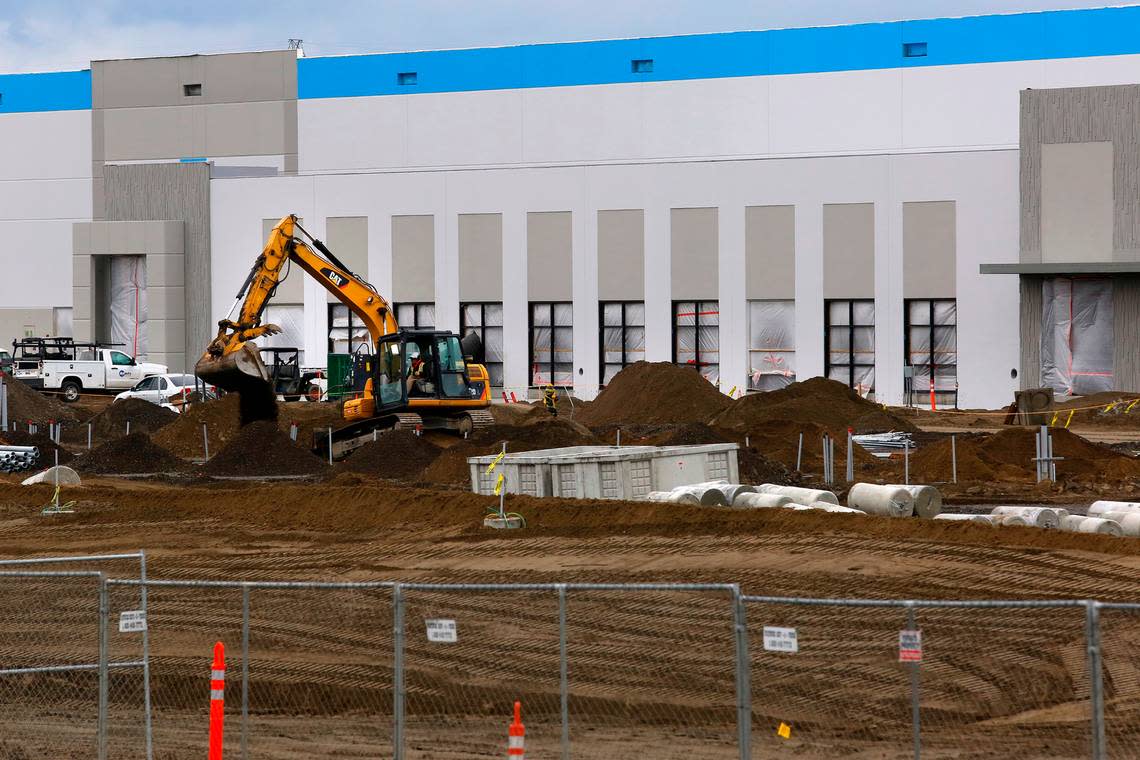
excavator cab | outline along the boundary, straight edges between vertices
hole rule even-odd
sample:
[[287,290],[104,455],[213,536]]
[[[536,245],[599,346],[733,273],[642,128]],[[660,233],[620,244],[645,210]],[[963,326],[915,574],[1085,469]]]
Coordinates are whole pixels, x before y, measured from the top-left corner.
[[374,414],[406,406],[414,410],[418,407],[433,408],[453,402],[458,406],[465,406],[482,399],[487,392],[482,383],[473,382],[468,375],[463,349],[457,336],[450,332],[407,330],[384,337],[378,342],[372,378],[373,386]]

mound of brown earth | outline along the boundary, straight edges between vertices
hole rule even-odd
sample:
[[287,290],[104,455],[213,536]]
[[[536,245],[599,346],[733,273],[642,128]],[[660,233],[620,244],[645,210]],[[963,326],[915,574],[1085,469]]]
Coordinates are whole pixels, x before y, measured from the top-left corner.
[[9,422],[25,425],[29,421],[45,427],[48,422],[65,422],[78,420],[78,416],[74,408],[63,402],[39,392],[24,383],[5,375],[4,383],[8,390]]
[[386,478],[406,480],[416,480],[424,470],[439,456],[441,448],[409,430],[391,430],[379,434],[376,441],[369,443],[352,453],[341,466],[344,470]]
[[641,361],[628,366],[615,376],[596,399],[575,415],[575,420],[586,425],[634,424],[706,422],[730,406],[732,401],[694,370],[667,363],[653,363]]
[[[1036,428],[1011,428],[995,434],[975,434],[957,437],[957,472],[959,481],[991,482],[996,481],[1032,482],[1036,480],[1034,458],[1036,454]],[[1087,440],[1062,428],[1051,429],[1054,445],[1054,455],[1064,458],[1056,464],[1058,480],[1065,481],[1074,479],[1119,482],[1140,478],[1140,460]],[[951,444],[948,439],[919,449],[910,458],[911,477],[928,482],[945,482],[951,479]]]
[[159,474],[183,472],[189,468],[185,462],[168,451],[154,444],[146,433],[133,431],[130,435],[119,437],[100,445],[89,452],[75,459],[70,466],[83,473],[116,475],[137,474]]
[[239,398],[235,395],[227,395],[218,399],[192,405],[186,409],[173,421],[155,434],[153,441],[181,457],[204,457],[202,424],[207,426],[211,451],[218,451],[236,435],[239,428]]
[[0,433],[0,441],[8,445],[21,446],[36,446],[40,452],[39,462],[45,466],[55,465],[55,452],[58,451],[58,460],[61,465],[70,461],[76,457],[70,452],[58,446],[44,433],[29,434],[25,430],[13,429],[6,433]]
[[530,424],[511,426],[500,425],[480,430],[468,440],[463,440],[443,450],[440,454],[422,473],[422,481],[441,484],[453,484],[470,487],[470,474],[466,458],[496,453],[501,450],[505,441],[509,452],[516,452],[581,445],[597,445],[601,443],[584,426],[559,418],[547,419]]
[[744,432],[752,432],[775,420],[785,420],[814,423],[836,434],[844,433],[850,427],[857,433],[900,431],[913,432],[918,430],[909,420],[890,413],[881,406],[863,398],[842,383],[818,377],[792,384],[780,390],[751,394],[731,402],[729,407],[707,420],[711,425]]
[[90,420],[94,440],[101,441],[127,434],[127,421],[130,420],[130,433],[141,432],[153,434],[178,418],[178,413],[139,398],[131,398],[120,401],[116,401]]
[[251,423],[241,428],[206,464],[203,470],[209,476],[244,477],[306,476],[325,474],[329,468],[326,462],[294,443],[286,433],[282,432],[274,421],[265,420]]

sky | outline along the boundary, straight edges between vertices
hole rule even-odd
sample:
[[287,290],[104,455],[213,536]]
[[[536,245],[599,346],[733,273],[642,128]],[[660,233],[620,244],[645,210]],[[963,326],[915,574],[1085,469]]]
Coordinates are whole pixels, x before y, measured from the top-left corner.
[[307,56],[485,46],[790,27],[1009,12],[1140,4],[1140,0],[887,0],[343,0],[80,0],[0,0],[0,73],[80,69],[99,59],[287,48],[288,38],[302,38]]

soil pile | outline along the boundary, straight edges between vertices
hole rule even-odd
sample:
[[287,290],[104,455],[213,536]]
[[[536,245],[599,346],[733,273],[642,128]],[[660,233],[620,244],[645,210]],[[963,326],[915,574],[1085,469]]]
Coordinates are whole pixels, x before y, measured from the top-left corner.
[[584,426],[567,420],[548,418],[544,421],[516,426],[497,426],[480,430],[471,438],[444,449],[436,459],[422,472],[422,480],[433,483],[462,485],[465,489],[470,487],[470,472],[467,458],[497,453],[502,450],[502,444],[506,441],[508,453],[580,445],[597,445],[601,443]]
[[742,447],[738,450],[738,466],[741,483],[752,485],[767,483],[782,485],[797,485],[801,483],[801,477],[797,474],[792,473],[790,468],[766,456],[756,446]]
[[[1036,428],[1013,428],[990,435],[957,436],[958,481],[992,482],[997,481],[1032,482],[1036,480],[1034,463]],[[1076,480],[1118,482],[1140,478],[1140,460],[1091,442],[1062,428],[1052,429],[1055,456],[1064,458],[1056,464],[1058,480],[1063,482]],[[920,449],[910,457],[911,476],[928,482],[943,482],[951,480],[951,442],[947,439]]]
[[78,416],[75,410],[67,404],[40,393],[22,382],[8,376],[4,376],[4,383],[8,390],[9,423],[26,424],[29,420],[42,426],[51,421],[76,421]]
[[105,440],[126,434],[126,422],[130,420],[130,433],[141,432],[153,434],[178,418],[178,413],[139,398],[131,398],[115,402],[91,419],[93,436],[97,440]]
[[855,391],[836,381],[818,377],[792,384],[780,390],[748,395],[730,403],[729,407],[709,420],[712,425],[738,431],[754,431],[776,420],[785,420],[814,423],[836,434],[845,433],[849,426],[857,433],[900,431],[913,432],[918,430],[910,421],[889,412],[879,405],[862,398]]
[[326,473],[329,468],[325,462],[297,445],[272,421],[264,420],[251,423],[241,428],[236,435],[209,460],[202,471],[211,476],[234,477],[310,476]]
[[131,474],[158,474],[183,472],[188,469],[187,464],[182,460],[168,451],[154,444],[145,432],[133,432],[129,435],[116,438],[95,448],[77,459],[70,466],[83,473],[116,475]]
[[58,446],[44,433],[29,434],[24,430],[14,430],[4,433],[0,433],[0,441],[8,445],[21,446],[37,446],[40,452],[39,463],[45,467],[55,465],[55,452],[58,451],[60,465],[69,462],[76,457],[72,453]]
[[[1090,425],[1102,428],[1136,429],[1140,434],[1140,395],[1113,391],[1075,398],[1055,405],[1060,420],[1070,425]],[[1067,419],[1072,409],[1072,420]]]
[[703,422],[722,412],[732,404],[731,400],[694,370],[667,363],[653,363],[641,361],[628,366],[616,375],[596,399],[575,415],[575,420],[587,425],[676,423]]
[[378,435],[377,440],[369,443],[352,453],[341,466],[344,470],[386,478],[406,480],[416,480],[425,469],[437,459],[441,452],[441,448],[408,430],[391,430]]
[[180,456],[187,457],[204,457],[202,425],[207,425],[211,450],[220,450],[237,434],[239,427],[239,398],[235,395],[229,395],[200,404],[193,404],[155,434],[154,439],[157,444]]

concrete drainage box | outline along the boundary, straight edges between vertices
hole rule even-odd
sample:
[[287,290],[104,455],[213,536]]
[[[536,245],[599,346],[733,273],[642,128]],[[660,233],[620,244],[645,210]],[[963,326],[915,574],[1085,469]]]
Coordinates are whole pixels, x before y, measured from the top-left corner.
[[489,475],[486,471],[496,455],[468,458],[473,492],[492,495],[499,473],[505,476],[507,493],[544,497],[611,499],[638,499],[653,491],[666,491],[678,486],[723,479],[732,482],[740,482],[736,443],[681,446],[578,446],[507,454]]

